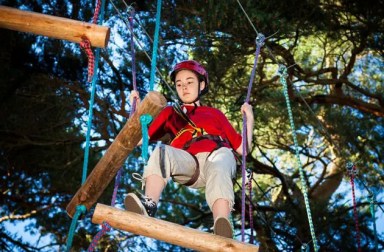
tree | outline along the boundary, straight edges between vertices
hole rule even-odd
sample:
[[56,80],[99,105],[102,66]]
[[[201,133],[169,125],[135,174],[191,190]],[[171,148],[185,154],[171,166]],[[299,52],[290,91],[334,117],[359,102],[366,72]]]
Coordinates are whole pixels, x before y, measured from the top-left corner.
[[[357,208],[362,250],[374,250],[375,236],[379,241],[379,248],[383,248],[382,233],[374,234],[367,195],[374,194],[382,212],[382,178],[384,137],[383,120],[384,115],[383,88],[383,1],[362,2],[358,1],[287,1],[283,3],[275,1],[239,1],[258,32],[269,36],[261,50],[250,101],[255,111],[256,126],[252,152],[247,158],[247,166],[254,173],[252,197],[254,227],[257,232],[256,239],[266,251],[298,251],[304,243],[312,246],[307,213],[301,190],[303,182],[307,185],[313,223],[321,251],[355,250],[357,245],[354,214],[346,163],[353,162],[358,169],[355,186],[362,196],[357,197]],[[64,245],[70,222],[64,211],[65,206],[80,184],[81,163],[89,96],[89,83],[85,83],[86,57],[74,44],[2,30],[6,39],[1,41],[2,77],[1,154],[2,186],[2,223],[21,217],[37,220],[31,226],[31,231],[40,228],[40,234],[50,233],[55,235],[52,244]],[[256,34],[237,1],[163,1],[160,48],[157,66],[165,80],[168,70],[177,60],[192,57],[204,63],[210,74],[210,91],[204,102],[225,111],[236,127],[241,128],[239,109],[246,93],[254,58]],[[126,101],[133,84],[127,20],[129,14],[123,2],[107,4],[105,21],[114,29],[108,49],[101,51],[102,57],[96,94],[90,168],[115,137],[128,116],[130,108]],[[162,199],[158,217],[192,227],[208,231],[212,223],[209,210],[204,200],[204,194],[171,183],[167,188]],[[149,0],[132,5],[136,8],[135,24],[137,72],[139,88],[143,95],[148,88],[149,61],[144,52],[150,53],[151,44],[143,29],[153,35],[156,6]],[[93,13],[92,3],[63,1],[54,5],[46,0],[38,4],[23,5],[27,9],[89,21]],[[287,83],[300,156],[305,176],[300,178],[283,89],[277,71],[279,64],[288,67]],[[101,248],[117,250],[127,246],[150,250],[155,247],[146,248],[145,239],[116,232],[112,232],[99,243]],[[124,168],[125,176],[119,191],[117,206],[121,206],[123,194],[141,187],[129,174],[143,170],[138,151],[131,155]],[[98,228],[85,221],[79,227],[75,236],[74,249],[86,248]],[[0,249],[11,250],[14,246],[26,250],[34,250],[33,245],[24,242],[6,230],[1,233]],[[236,230],[240,232],[240,213],[241,177],[235,183],[237,200],[233,217]],[[162,250],[177,250],[181,248],[158,242],[153,245]],[[171,101],[171,93],[163,80],[159,87]],[[111,187],[102,195],[101,202],[110,201]],[[65,170],[65,182],[60,178]],[[250,224],[248,220],[246,226],[249,234]],[[166,195],[178,195],[171,199]],[[17,2],[13,6],[22,6]]]

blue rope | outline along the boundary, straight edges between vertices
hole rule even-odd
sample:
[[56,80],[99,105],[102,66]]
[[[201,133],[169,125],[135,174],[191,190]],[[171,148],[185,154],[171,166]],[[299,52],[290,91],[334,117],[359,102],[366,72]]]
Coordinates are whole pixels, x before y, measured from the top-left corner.
[[[89,110],[87,126],[86,143],[84,154],[83,170],[82,175],[82,180],[81,184],[84,184],[87,176],[87,171],[89,155],[90,138],[91,126],[92,126],[93,110],[94,101],[96,85],[98,77],[97,75],[98,65],[100,57],[100,50],[98,47],[96,50],[95,65],[94,69],[95,69],[92,81],[91,93],[89,105]],[[67,252],[71,249],[77,221],[81,215],[86,213],[87,209],[84,205],[76,205],[76,211],[72,220],[67,240],[66,246]],[[104,12],[105,0],[102,1],[100,12],[99,21],[104,19]]]
[[[97,72],[99,63],[100,55],[100,48],[96,49],[95,65],[94,69],[95,69],[92,81],[91,95],[89,105],[89,112],[87,125],[86,144],[85,148],[83,165],[82,182],[83,185],[85,181],[87,176],[87,172],[89,156],[90,136],[91,132],[93,113],[94,100],[95,94],[96,84],[98,79],[98,75]],[[99,22],[104,19],[104,12],[105,0],[102,0],[101,10],[100,11]]]
[[98,63],[100,58],[100,50],[98,47],[96,50],[95,64],[95,68],[96,70],[92,80],[91,95],[89,105],[89,110],[87,126],[86,140],[86,144],[85,148],[83,165],[82,182],[83,185],[85,181],[87,176],[87,172],[89,156],[90,140],[91,130],[92,126],[93,112],[94,101],[96,85],[98,77],[97,76]]
[[148,126],[152,120],[152,116],[148,114],[145,114],[140,116],[140,120],[142,128],[142,157],[146,165],[148,158],[148,147],[149,141]]
[[156,63],[158,46],[159,34],[160,23],[161,11],[161,0],[158,0],[157,3],[156,23],[155,29],[154,40],[152,51],[151,69],[150,82],[150,86],[149,91],[153,91],[154,87],[154,81],[156,69]]
[[65,249],[69,252],[72,246],[73,239],[77,222],[79,218],[82,214],[85,214],[87,209],[86,208],[84,205],[79,205],[76,207],[76,211],[72,220],[68,236],[66,246],[67,249]]
[[279,69],[278,72],[280,76],[280,80],[283,85],[284,89],[284,94],[287,106],[291,130],[294,143],[296,157],[296,161],[298,166],[301,180],[302,187],[302,191],[304,198],[310,229],[311,234],[315,251],[318,251],[317,239],[315,234],[309,202],[306,183],[305,181],[303,167],[300,158],[299,147],[296,133],[295,128],[289,97],[287,83],[285,78],[287,77],[287,68],[283,65],[279,65]]

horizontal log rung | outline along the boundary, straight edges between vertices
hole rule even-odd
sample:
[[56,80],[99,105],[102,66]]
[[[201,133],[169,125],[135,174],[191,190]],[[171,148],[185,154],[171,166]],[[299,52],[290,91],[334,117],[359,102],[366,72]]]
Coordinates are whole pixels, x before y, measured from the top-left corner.
[[240,251],[245,252],[250,251],[255,252],[259,251],[259,247],[257,246],[241,242],[231,239],[208,233],[162,220],[141,215],[101,204],[97,204],[91,221],[96,224],[101,224],[106,221],[113,228],[148,237],[167,242],[176,245],[200,251],[210,251],[214,252],[219,251]]

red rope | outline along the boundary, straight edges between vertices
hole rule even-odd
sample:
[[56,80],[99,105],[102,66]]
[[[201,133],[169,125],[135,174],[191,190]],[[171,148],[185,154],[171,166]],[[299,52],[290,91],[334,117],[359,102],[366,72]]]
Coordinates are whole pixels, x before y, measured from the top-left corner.
[[252,184],[253,174],[252,170],[248,170],[247,172],[248,172],[247,176],[248,178],[248,182],[247,184],[249,192],[249,212],[250,230],[250,242],[248,243],[252,244],[254,243],[253,228],[253,214],[252,197]]
[[356,200],[354,186],[354,176],[355,176],[357,172],[356,170],[356,166],[352,164],[351,164],[347,165],[347,167],[348,171],[349,169],[350,181],[352,189],[353,206],[354,214],[355,226],[356,232],[356,236],[358,248],[358,251],[361,252],[361,246],[360,235],[358,218],[358,214],[356,204]]
[[101,0],[97,0],[97,1],[94,14],[92,22],[95,24],[97,24],[97,22],[99,14],[101,7]]
[[91,48],[91,44],[88,38],[84,37],[82,41],[80,43],[81,48],[84,50],[87,55],[88,59],[88,82],[91,82],[94,74],[94,55]]
[[111,226],[106,222],[105,221],[102,223],[102,227],[101,229],[95,236],[92,241],[87,250],[87,252],[91,252],[95,250],[99,242],[103,235],[111,230]]

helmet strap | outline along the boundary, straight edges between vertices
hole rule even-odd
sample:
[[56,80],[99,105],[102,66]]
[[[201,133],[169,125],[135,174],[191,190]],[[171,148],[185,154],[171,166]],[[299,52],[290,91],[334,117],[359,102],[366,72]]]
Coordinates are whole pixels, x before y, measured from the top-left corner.
[[200,100],[201,95],[201,91],[200,89],[201,85],[201,81],[199,81],[198,88],[198,94],[195,100],[189,103],[186,103],[182,102],[182,101],[179,96],[179,100],[183,103],[181,104],[195,104],[193,105],[197,106],[196,102]]

